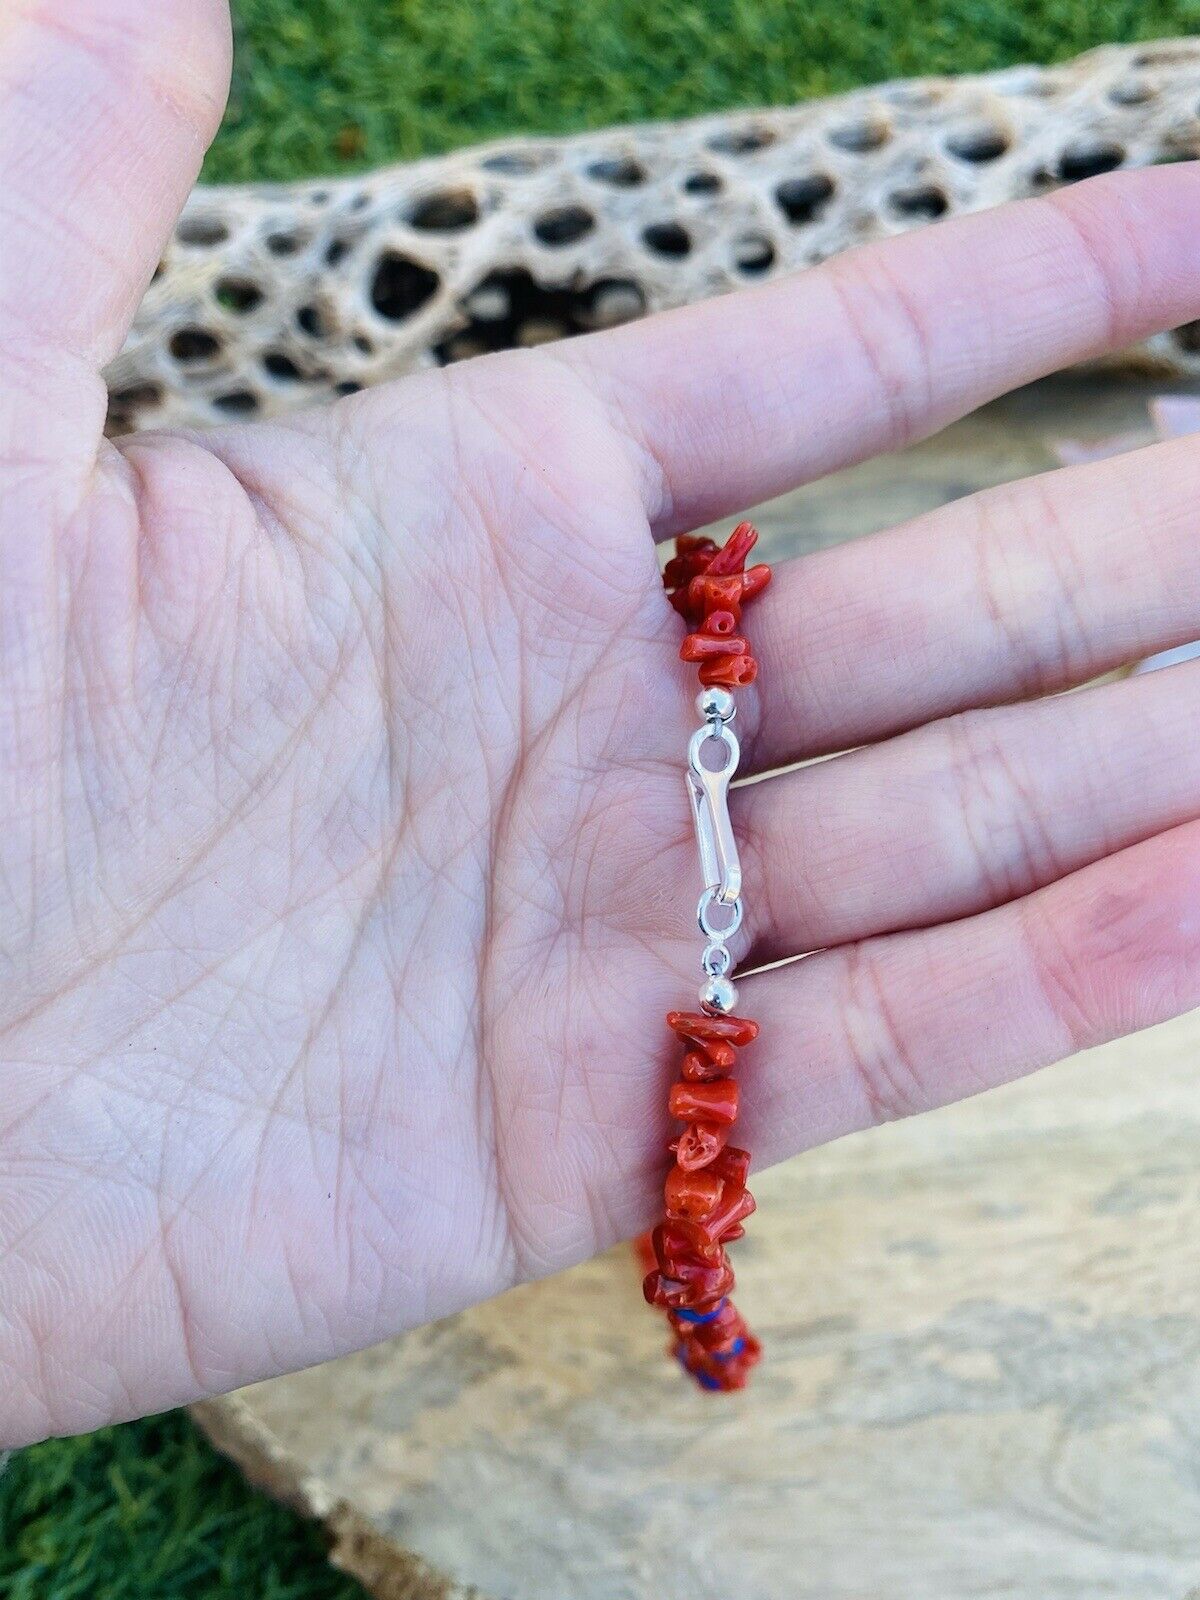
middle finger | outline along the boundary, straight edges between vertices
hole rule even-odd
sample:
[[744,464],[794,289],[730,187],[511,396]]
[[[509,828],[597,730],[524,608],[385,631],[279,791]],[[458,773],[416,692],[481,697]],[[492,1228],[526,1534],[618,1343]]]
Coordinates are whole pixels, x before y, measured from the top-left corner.
[[1200,563],[1197,559],[1197,507],[1200,503],[1200,451],[1194,438],[1153,445],[1107,461],[1052,472],[975,494],[895,529],[781,565],[753,616],[753,642],[762,665],[760,709],[744,745],[743,771],[761,771],[809,756],[867,743],[966,708],[997,704],[1076,685],[1146,654],[1186,642],[1200,634]]

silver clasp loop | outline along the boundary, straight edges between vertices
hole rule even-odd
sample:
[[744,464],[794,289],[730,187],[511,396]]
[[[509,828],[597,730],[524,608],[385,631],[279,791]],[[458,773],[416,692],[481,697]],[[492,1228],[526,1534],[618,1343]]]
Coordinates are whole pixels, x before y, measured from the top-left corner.
[[[721,905],[729,905],[739,900],[742,879],[740,859],[728,809],[728,790],[740,759],[740,747],[736,737],[725,723],[714,719],[694,733],[689,742],[687,781],[705,888]],[[711,769],[702,764],[702,749],[712,739],[724,744],[728,758],[720,769]]]

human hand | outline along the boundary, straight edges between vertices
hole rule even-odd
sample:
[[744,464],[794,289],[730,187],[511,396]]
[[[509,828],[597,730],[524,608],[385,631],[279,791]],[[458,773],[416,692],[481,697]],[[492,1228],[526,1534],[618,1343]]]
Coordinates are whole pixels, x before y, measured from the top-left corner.
[[[1200,315],[1200,174],[1188,165],[1117,176],[873,246],[792,279],[603,335],[425,374],[283,423],[104,442],[102,366],[116,351],[220,114],[229,50],[224,0],[19,0],[0,26],[0,953],[0,1441],[10,1444],[157,1409],[350,1350],[586,1256],[651,1221],[663,1173],[664,1091],[675,1062],[663,1012],[688,1001],[699,978],[689,916],[695,863],[681,762],[695,713],[653,542],[930,431],[1017,383]],[[742,694],[743,772],[860,745],[854,754],[737,790],[733,800],[749,895],[743,963],[821,952],[742,982],[743,1009],[763,1024],[745,1073],[741,1128],[764,1161],[990,1085],[1200,1001],[1200,753],[1192,736],[1200,663],[1058,699],[1036,698],[1200,633],[1200,455],[1187,439],[978,495],[879,537],[783,566],[751,619],[762,688]]]

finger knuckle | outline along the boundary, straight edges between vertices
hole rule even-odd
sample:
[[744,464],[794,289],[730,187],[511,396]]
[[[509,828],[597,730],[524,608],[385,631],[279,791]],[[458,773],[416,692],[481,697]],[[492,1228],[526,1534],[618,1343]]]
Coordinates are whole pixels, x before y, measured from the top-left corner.
[[873,1123],[896,1121],[928,1110],[936,1104],[922,1060],[914,1048],[893,999],[875,942],[869,942],[847,949],[843,992],[839,1009],[840,1025],[849,1063]]

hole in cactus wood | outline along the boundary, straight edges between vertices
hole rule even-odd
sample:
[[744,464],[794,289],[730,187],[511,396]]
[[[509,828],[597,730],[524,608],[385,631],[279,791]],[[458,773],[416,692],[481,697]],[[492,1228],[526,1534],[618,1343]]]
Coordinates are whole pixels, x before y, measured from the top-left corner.
[[677,222],[670,221],[652,224],[643,230],[642,238],[647,248],[657,255],[673,258],[682,258],[690,253],[692,245],[691,239],[686,230]]
[[517,269],[491,273],[470,289],[461,302],[464,323],[437,346],[434,355],[445,365],[483,353],[534,344],[546,336],[562,337],[622,323],[642,315],[647,307],[642,289],[632,280],[606,277],[587,283],[551,287],[539,284],[527,270]]
[[1066,148],[1060,156],[1058,172],[1063,182],[1075,182],[1110,171],[1120,166],[1125,158],[1125,150],[1119,144],[1097,141],[1077,141]]
[[380,257],[371,281],[369,298],[378,314],[390,321],[401,321],[415,315],[434,295],[441,284],[437,274],[421,263],[397,251],[387,251]]
[[565,206],[544,212],[537,217],[534,224],[534,233],[542,243],[555,247],[566,246],[579,240],[591,232],[594,226],[594,219],[590,212],[579,206]]
[[826,174],[817,173],[786,179],[776,187],[775,198],[788,221],[795,226],[815,221],[835,192],[833,182]]
[[962,130],[947,139],[947,150],[959,159],[972,164],[985,164],[997,159],[1006,153],[1009,147],[1009,139],[1002,130],[985,124]]
[[170,353],[178,361],[184,363],[211,360],[219,354],[221,346],[219,340],[203,328],[189,326],[177,330],[172,336],[169,342]]
[[932,220],[942,216],[948,210],[949,201],[944,191],[933,185],[920,185],[893,193],[890,198],[891,205],[898,214],[907,217],[917,217]]
[[418,230],[436,232],[451,232],[460,231],[474,225],[479,219],[479,207],[475,197],[468,189],[438,191],[416,201],[409,212],[409,224]]
[[226,277],[218,280],[214,288],[214,297],[220,306],[239,315],[249,314],[261,304],[264,298],[263,291],[249,279]]

